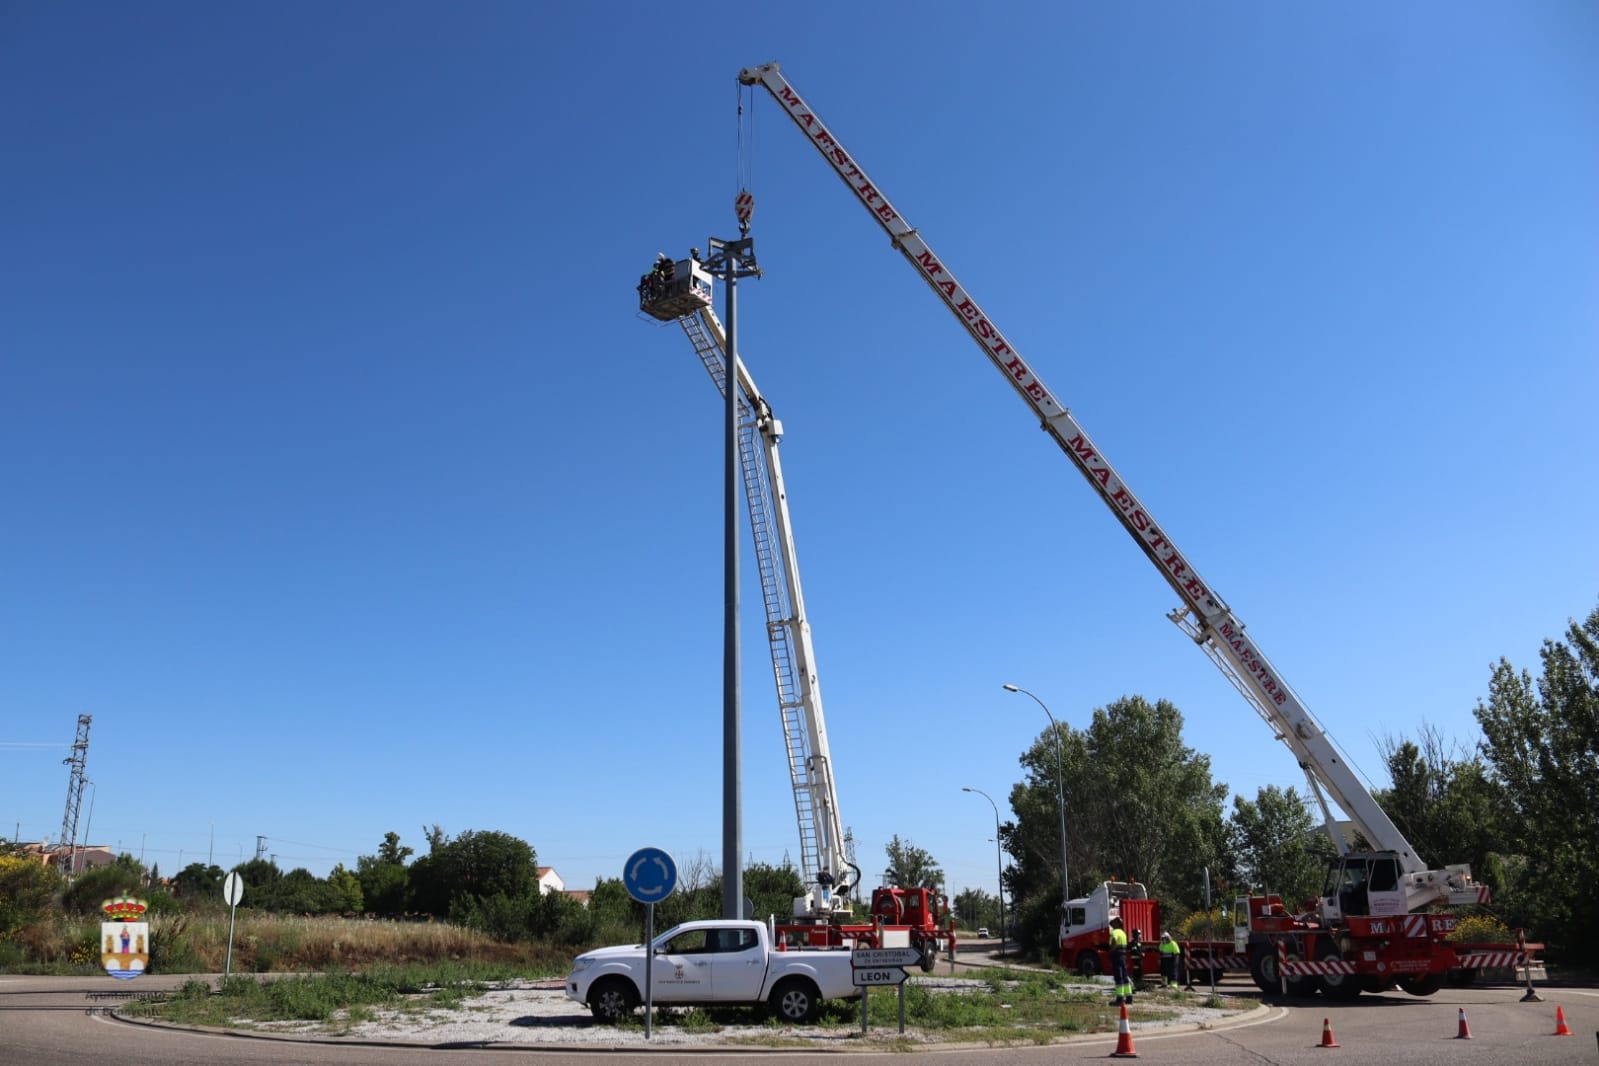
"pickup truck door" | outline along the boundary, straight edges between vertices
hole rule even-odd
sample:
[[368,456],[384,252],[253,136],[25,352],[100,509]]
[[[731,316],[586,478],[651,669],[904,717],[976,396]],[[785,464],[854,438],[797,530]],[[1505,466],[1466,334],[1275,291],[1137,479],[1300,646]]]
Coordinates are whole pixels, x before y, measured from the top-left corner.
[[698,1002],[710,999],[712,986],[712,969],[710,961],[714,956],[708,951],[707,929],[685,931],[659,947],[655,953],[652,974],[652,998],[657,1002]]
[[756,931],[747,928],[715,930],[712,934],[711,953],[706,957],[710,960],[712,988],[716,999],[722,1002],[756,1002],[761,993],[767,970],[768,956]]

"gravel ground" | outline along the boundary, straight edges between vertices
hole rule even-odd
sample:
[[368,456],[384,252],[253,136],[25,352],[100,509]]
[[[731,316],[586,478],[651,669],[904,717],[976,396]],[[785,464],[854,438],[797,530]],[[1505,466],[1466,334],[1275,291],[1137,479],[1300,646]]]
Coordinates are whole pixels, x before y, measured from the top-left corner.
[[[586,1009],[566,998],[559,982],[516,983],[473,998],[454,1010],[396,1010],[379,1012],[374,1020],[353,1023],[257,1023],[251,1027],[259,1031],[366,1041],[445,1045],[582,1045],[603,1047],[752,1045],[759,1046],[861,1046],[859,1023],[846,1026],[784,1026],[767,1022],[759,1011],[750,1010],[748,1025],[710,1025],[702,1030],[686,1031],[679,1023],[658,1018],[647,1042],[641,1022],[623,1027],[595,1024]],[[1249,1009],[1253,1004],[1230,1001],[1233,1010],[1198,1007],[1206,996],[1192,995],[1173,1019],[1132,1024],[1135,1033],[1186,1025],[1207,1025]],[[867,1042],[909,1042],[933,1045],[959,1042],[958,1033],[923,1033],[910,1027],[902,1038],[896,1025],[872,1027]],[[917,977],[918,984],[952,993],[985,983],[966,979]],[[877,989],[872,995],[893,995],[890,989]],[[1082,987],[1104,991],[1103,985]]]

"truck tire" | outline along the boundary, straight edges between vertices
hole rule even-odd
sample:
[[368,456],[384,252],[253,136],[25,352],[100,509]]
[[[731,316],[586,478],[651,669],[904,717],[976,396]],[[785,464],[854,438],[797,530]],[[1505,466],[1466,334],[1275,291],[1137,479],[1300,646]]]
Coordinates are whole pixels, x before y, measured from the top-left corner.
[[1277,971],[1277,960],[1274,952],[1267,948],[1258,948],[1252,945],[1249,957],[1249,967],[1251,976],[1254,982],[1263,993],[1272,994],[1281,991]]
[[633,1013],[641,1001],[636,989],[629,980],[619,977],[608,977],[600,980],[588,992],[588,1004],[595,1021],[614,1025]]
[[937,940],[930,939],[920,942],[917,946],[921,953],[920,968],[924,973],[932,973],[936,965],[939,946]]
[[[1322,974],[1317,979],[1323,994],[1330,998],[1344,1000],[1357,998],[1363,990],[1359,976],[1355,974]],[[1315,955],[1317,962],[1342,961],[1342,957],[1337,945],[1330,940],[1324,939],[1317,944]]]
[[1414,996],[1423,997],[1430,996],[1437,992],[1444,985],[1445,973],[1437,973],[1414,977],[1401,978],[1398,982],[1400,989]]
[[[1273,945],[1268,943],[1260,946],[1251,945],[1250,965],[1251,975],[1258,988],[1268,994],[1280,994],[1283,987],[1279,965],[1279,957]],[[1316,980],[1312,977],[1297,977],[1286,980],[1287,995],[1294,997],[1307,997],[1316,991]],[[1292,961],[1299,961],[1301,957],[1296,947],[1289,947],[1287,957]]]
[[817,987],[804,978],[787,978],[779,983],[773,991],[769,1000],[769,1005],[773,1013],[780,1021],[790,1024],[805,1024],[815,1020],[820,1008],[820,999]]
[[1098,958],[1096,952],[1089,950],[1084,950],[1077,955],[1075,968],[1078,974],[1086,979],[1092,979],[1101,972]]

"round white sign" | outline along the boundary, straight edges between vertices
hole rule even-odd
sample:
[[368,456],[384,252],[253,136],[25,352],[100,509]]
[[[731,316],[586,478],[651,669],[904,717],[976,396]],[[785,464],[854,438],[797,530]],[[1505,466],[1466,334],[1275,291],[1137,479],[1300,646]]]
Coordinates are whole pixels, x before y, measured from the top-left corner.
[[230,872],[224,880],[223,889],[224,900],[231,906],[237,906],[243,897],[244,887],[241,876],[236,872]]

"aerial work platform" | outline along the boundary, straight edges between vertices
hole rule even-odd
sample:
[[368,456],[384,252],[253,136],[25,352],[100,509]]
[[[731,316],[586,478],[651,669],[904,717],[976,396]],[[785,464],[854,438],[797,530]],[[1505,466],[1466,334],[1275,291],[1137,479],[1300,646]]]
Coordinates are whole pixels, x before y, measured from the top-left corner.
[[695,256],[673,262],[658,260],[656,268],[641,277],[638,289],[641,311],[661,321],[673,321],[713,305],[712,277]]

